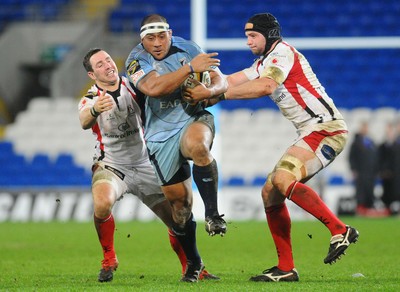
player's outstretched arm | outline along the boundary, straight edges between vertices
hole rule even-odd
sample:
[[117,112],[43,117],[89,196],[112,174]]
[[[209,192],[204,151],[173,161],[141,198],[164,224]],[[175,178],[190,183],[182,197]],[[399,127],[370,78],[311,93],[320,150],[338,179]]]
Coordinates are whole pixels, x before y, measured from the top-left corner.
[[225,99],[253,99],[272,94],[276,89],[278,85],[273,79],[266,77],[262,77],[252,80],[248,80],[246,76],[243,72],[238,72],[234,74],[227,77],[228,83],[228,89],[225,95]]
[[106,90],[103,90],[97,100],[94,104],[93,106],[88,106],[79,112],[79,117],[82,128],[86,130],[87,129],[91,128],[96,122],[97,117],[103,112],[112,109],[113,106],[112,97],[106,95]]

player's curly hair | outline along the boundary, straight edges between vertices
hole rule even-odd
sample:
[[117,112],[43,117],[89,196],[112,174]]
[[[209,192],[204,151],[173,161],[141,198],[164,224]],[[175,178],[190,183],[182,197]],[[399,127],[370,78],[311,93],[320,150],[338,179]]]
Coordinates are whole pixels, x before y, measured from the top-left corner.
[[90,58],[95,54],[100,51],[103,51],[103,49],[99,48],[91,48],[86,54],[83,59],[83,65],[86,71],[89,72],[93,72],[93,68],[90,62]]

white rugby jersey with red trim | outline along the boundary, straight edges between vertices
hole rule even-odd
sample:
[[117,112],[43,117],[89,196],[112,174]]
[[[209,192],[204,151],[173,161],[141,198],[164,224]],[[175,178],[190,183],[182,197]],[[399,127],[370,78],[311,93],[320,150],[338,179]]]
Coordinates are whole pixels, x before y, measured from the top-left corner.
[[[134,91],[125,77],[121,77],[120,82],[119,89],[113,92],[107,92],[107,94],[113,97],[114,106],[111,110],[101,113],[97,118],[96,123],[92,128],[92,132],[96,138],[95,153],[93,159],[115,164],[133,165],[131,166],[139,165],[148,159],[147,150],[145,144],[143,132],[143,126],[141,118],[141,109],[140,104]],[[79,111],[92,107],[100,94],[100,89],[94,84],[85,96],[80,99],[79,106]]]
[[285,42],[279,42],[272,52],[257,59],[250,68],[242,70],[250,80],[264,76],[273,69],[277,68],[281,70],[283,74],[282,80],[274,80],[280,85],[270,96],[285,117],[292,122],[297,129],[310,125],[335,120],[342,120],[343,118],[331,99],[327,94],[314,73],[306,58],[292,46]]

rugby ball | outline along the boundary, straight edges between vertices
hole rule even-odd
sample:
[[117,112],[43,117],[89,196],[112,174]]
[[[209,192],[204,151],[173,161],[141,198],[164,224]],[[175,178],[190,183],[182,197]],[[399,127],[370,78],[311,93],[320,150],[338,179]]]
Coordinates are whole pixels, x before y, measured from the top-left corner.
[[183,83],[182,85],[183,87],[194,88],[196,85],[191,79],[197,80],[198,81],[205,85],[207,87],[209,87],[211,84],[211,79],[209,71],[203,71],[205,72],[195,73],[191,73],[188,77]]

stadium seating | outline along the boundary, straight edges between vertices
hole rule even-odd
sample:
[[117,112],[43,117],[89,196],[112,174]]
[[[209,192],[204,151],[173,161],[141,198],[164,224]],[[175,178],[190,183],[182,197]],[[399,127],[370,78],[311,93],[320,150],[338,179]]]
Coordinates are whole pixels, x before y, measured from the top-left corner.
[[46,0],[2,0],[0,3],[0,32],[9,24],[14,22],[25,21],[52,21],[57,20],[61,13],[63,8],[73,0],[54,0],[50,1]]
[[[351,109],[361,107],[366,107],[374,109],[385,107],[391,107],[400,109],[400,100],[396,87],[396,77],[399,83],[397,71],[400,66],[400,49],[359,49],[357,50],[304,50],[302,52],[308,60],[317,76],[329,95],[334,99],[338,107]],[[240,70],[251,65],[253,58],[249,52],[243,51],[222,51],[219,55],[221,62],[221,70],[227,74]],[[263,99],[257,99],[244,102],[225,102],[220,104],[226,110],[246,107],[251,109],[266,108],[277,108],[272,101]],[[381,69],[377,70],[377,63]],[[390,72],[387,74],[382,74],[382,72]],[[375,60],[371,63],[367,60]]]
[[1,160],[8,168],[2,169],[0,186],[85,186],[91,185],[90,170],[93,145],[94,141],[90,131],[83,131],[79,123],[77,108],[77,100],[70,98],[63,98],[53,99],[46,97],[39,97],[31,100],[26,111],[19,113],[14,123],[7,126],[5,132],[5,139],[0,144],[0,149],[2,156]]
[[[253,14],[268,11],[278,17],[284,29],[284,36],[289,37],[297,37],[358,36],[370,36],[399,35],[398,24],[398,16],[400,9],[400,5],[398,1],[393,0],[378,2],[372,0],[364,1],[360,0],[354,1],[306,1],[300,2],[295,0],[283,1],[274,0],[266,2],[254,0],[240,1],[221,0],[217,1],[207,1],[208,31],[208,37],[212,38],[231,37],[243,37],[243,24]],[[139,32],[141,17],[151,13],[162,13],[174,29],[174,33],[189,38],[189,32],[190,18],[181,15],[189,15],[191,1],[183,0],[177,0],[167,6],[163,0],[154,0],[150,1],[140,0],[121,0],[120,6],[115,8],[109,15],[109,23],[110,29],[116,32]]]
[[[294,128],[277,110],[264,108],[256,110],[243,108],[234,110],[221,110],[220,115],[221,155],[219,163],[221,175],[225,185],[259,185],[263,183],[266,177],[285,150],[296,137],[296,132]],[[370,121],[370,134],[376,143],[381,143],[384,138],[386,123],[395,121],[400,118],[400,111],[393,108],[382,108],[372,109],[371,108],[340,109],[346,120],[349,128],[349,144],[363,121]],[[324,172],[329,184],[344,184],[351,183],[352,176],[348,163],[348,155],[349,147],[345,147],[343,152],[329,168]]]
[[[42,97],[33,99],[28,105],[27,110],[19,113],[14,123],[7,126],[4,140],[0,142],[0,160],[4,166],[0,171],[0,186],[89,185],[93,138],[90,132],[81,130],[77,115],[77,101],[71,98],[55,98]],[[295,1],[218,0],[207,2],[207,38],[244,38],[243,26],[248,17],[255,13],[269,11],[278,17],[285,37],[349,37],[400,36],[399,26],[400,2],[395,0],[381,1]],[[400,102],[397,86],[399,82],[400,50],[387,48],[374,49],[329,50],[301,50],[309,61],[322,84],[345,116],[351,135],[355,133],[361,121],[367,119],[371,121],[370,129],[377,141],[382,141],[385,123],[399,116]],[[221,156],[218,162],[220,168],[222,184],[232,186],[261,185],[279,157],[295,136],[294,127],[277,112],[276,105],[268,98],[260,98],[255,100],[222,102],[220,114]],[[110,31],[114,33],[138,33],[141,19],[149,13],[162,13],[168,20],[175,34],[190,39],[190,0],[177,0],[166,6],[164,0],[121,0],[119,6],[110,11],[107,21]],[[0,32],[9,22],[31,20],[45,21],[56,19],[60,14],[61,9],[73,0],[2,0],[0,4]],[[222,72],[228,74],[249,66],[254,58],[250,51],[227,51],[219,51]],[[326,173],[330,184],[341,184],[350,182],[346,149]]]
[[144,1],[128,0],[121,0],[120,5],[111,11],[110,11],[108,19],[109,29],[115,33],[127,32],[132,33],[138,33],[140,29],[140,23],[144,16],[154,13],[160,13],[161,9],[164,15],[174,24],[174,31],[181,34],[184,37],[189,38],[190,30],[187,29],[190,27],[190,17],[182,17],[182,15],[190,15],[190,1],[184,0],[175,0],[173,5],[165,5],[165,1],[161,0]]
[[[28,105],[27,110],[20,113],[15,122],[6,128],[5,139],[0,142],[0,162],[3,166],[0,170],[0,187],[31,186],[89,186],[91,160],[94,143],[94,138],[90,132],[82,130],[79,123],[76,100],[72,98],[64,98],[54,99],[42,97],[33,99]],[[263,184],[268,174],[284,151],[296,137],[295,129],[276,109],[268,108],[253,109],[245,108],[227,110],[221,109],[218,115],[219,140],[218,161],[222,186],[259,186]],[[400,112],[396,109],[388,107],[375,109],[364,107],[353,109],[341,109],[349,127],[351,140],[362,121],[367,120],[371,121],[370,129],[372,137],[379,143],[382,139],[386,123],[400,117]],[[329,184],[345,184],[351,182],[351,175],[348,165],[348,146],[327,171],[325,175]]]
[[[299,37],[357,37],[400,36],[399,23],[400,5],[398,1],[393,0],[382,2],[356,0],[358,1],[310,1],[300,2],[295,0],[283,1],[274,0],[266,2],[254,0],[240,1],[221,0],[217,1],[207,1],[207,38],[244,38],[243,27],[245,22],[252,14],[267,11],[273,13],[281,22],[284,38]],[[337,105],[342,108],[353,108],[367,106],[374,109],[388,106],[400,109],[400,103],[394,78],[400,65],[400,49],[387,49],[315,50],[307,50],[301,51],[308,59],[326,90],[335,100]],[[190,17],[180,17],[190,14],[190,1],[180,0],[174,1],[174,5],[164,5],[162,0],[142,1],[122,0],[120,5],[110,12],[108,20],[110,30],[117,33],[123,32],[138,33],[140,28],[140,21],[146,15],[152,13],[161,13],[166,17],[175,35],[190,39]],[[249,50],[245,51],[222,51],[219,56],[221,60],[221,68],[224,73],[229,74],[250,65],[254,57]],[[272,102],[259,99],[251,101],[238,103],[232,102],[222,104],[223,108],[228,110],[245,107],[255,109],[267,107],[274,108]]]

